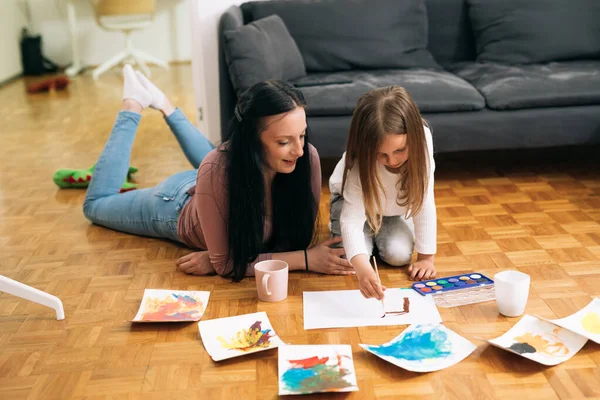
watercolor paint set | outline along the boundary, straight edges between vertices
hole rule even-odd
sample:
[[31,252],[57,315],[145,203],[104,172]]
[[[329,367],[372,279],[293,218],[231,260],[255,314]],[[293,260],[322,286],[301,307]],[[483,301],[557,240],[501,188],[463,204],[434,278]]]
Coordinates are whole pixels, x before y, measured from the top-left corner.
[[462,290],[478,287],[492,285],[494,284],[493,280],[480,273],[468,273],[470,274],[465,274],[419,282],[413,284],[412,288],[422,295],[434,295],[451,291]]
[[446,308],[495,300],[494,281],[483,274],[479,273],[469,273],[419,282],[412,284],[412,289],[424,296],[431,296],[434,300],[437,306]]

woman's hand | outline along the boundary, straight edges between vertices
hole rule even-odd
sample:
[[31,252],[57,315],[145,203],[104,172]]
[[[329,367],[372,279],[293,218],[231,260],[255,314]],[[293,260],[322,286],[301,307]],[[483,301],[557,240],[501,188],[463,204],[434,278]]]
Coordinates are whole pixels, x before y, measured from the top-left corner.
[[178,259],[176,263],[177,269],[187,274],[196,275],[205,275],[214,274],[215,271],[210,260],[208,251],[202,251],[191,253]]
[[418,281],[423,280],[434,279],[437,274],[433,261],[433,257],[429,258],[417,259],[417,261],[409,266],[407,271],[411,280],[416,280]]
[[309,271],[325,274],[340,275],[350,275],[355,273],[354,269],[350,263],[345,257],[345,250],[342,248],[332,248],[328,247],[342,241],[342,237],[338,237],[326,240],[307,250],[308,261],[309,267]]

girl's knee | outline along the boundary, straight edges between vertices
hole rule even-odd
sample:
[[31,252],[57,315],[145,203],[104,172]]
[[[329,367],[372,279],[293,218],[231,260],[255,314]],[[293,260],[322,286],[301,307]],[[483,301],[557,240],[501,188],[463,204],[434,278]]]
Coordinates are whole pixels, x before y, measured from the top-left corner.
[[382,227],[376,239],[376,245],[383,260],[390,265],[395,266],[401,266],[411,263],[415,240],[414,235],[407,223],[398,216],[393,217],[384,217]]
[[410,263],[412,258],[412,254],[407,252],[403,253],[397,252],[386,252],[380,252],[381,259],[391,266],[397,267],[406,265]]
[[405,241],[399,241],[401,240],[394,241],[392,240],[382,245],[378,245],[379,254],[383,261],[392,266],[401,266],[409,264],[411,262],[413,253],[413,243],[408,243]]

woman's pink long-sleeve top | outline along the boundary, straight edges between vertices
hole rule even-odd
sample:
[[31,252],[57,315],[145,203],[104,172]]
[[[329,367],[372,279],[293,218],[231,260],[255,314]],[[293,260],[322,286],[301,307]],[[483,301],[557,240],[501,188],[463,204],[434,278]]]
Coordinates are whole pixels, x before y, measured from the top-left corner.
[[[203,250],[208,250],[212,266],[219,275],[225,275],[233,269],[229,259],[228,234],[227,236],[228,222],[229,199],[226,168],[227,164],[227,152],[220,147],[211,151],[205,158],[199,167],[196,184],[189,192],[192,196],[182,210],[178,218],[178,235],[186,245],[192,248]],[[314,146],[309,145],[311,161],[311,185],[316,204],[314,210],[318,210],[321,186],[321,171],[319,155]],[[261,253],[253,262],[248,265],[246,276],[254,276],[254,265],[258,262],[271,259],[273,253]],[[263,243],[267,243],[272,233],[272,219],[268,215],[265,220]]]

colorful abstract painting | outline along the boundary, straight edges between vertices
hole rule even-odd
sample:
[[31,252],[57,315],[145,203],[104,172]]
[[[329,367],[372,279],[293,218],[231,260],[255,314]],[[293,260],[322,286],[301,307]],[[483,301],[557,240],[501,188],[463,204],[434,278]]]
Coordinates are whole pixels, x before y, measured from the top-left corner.
[[248,329],[244,328],[235,333],[234,337],[229,338],[225,338],[221,336],[217,337],[223,348],[243,351],[244,352],[248,352],[257,349],[270,347],[270,340],[272,337],[272,329],[261,329],[262,322],[257,320],[251,325]]
[[374,345],[360,344],[360,346],[369,352],[397,366],[413,372],[429,372],[444,369],[460,362],[477,348],[474,344],[441,324],[416,324],[410,326],[391,341],[381,345]]
[[324,392],[341,392],[358,391],[353,361],[351,345],[282,345],[278,351],[279,395],[291,395]]
[[422,295],[411,289],[391,288],[386,290],[383,303],[375,299],[365,299],[358,290],[303,292],[304,329],[335,328],[345,327],[378,326],[400,325],[437,323],[441,322],[441,317],[433,299]]
[[202,317],[206,308],[211,293],[207,291],[182,291],[151,289],[146,289],[138,312],[132,321],[135,322],[174,322],[199,321]]
[[500,337],[487,341],[493,345],[545,365],[557,365],[573,357],[587,342],[587,338],[571,331],[563,328],[552,323],[526,314],[519,322]]
[[265,312],[261,312],[250,314],[216,319],[199,322],[199,332],[205,348],[214,361],[218,361],[275,348],[283,343],[280,338],[276,335]]
[[586,307],[571,315],[561,319],[549,320],[551,322],[557,325],[579,334],[597,343],[600,343],[600,299],[594,298]]

